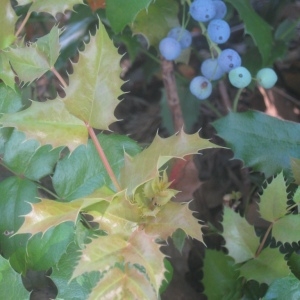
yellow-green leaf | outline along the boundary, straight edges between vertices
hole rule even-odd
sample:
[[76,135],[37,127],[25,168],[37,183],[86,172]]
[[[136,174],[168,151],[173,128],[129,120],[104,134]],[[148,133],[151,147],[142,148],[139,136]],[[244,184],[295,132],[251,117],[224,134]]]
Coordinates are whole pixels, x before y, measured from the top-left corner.
[[42,145],[51,144],[53,147],[66,146],[72,151],[79,145],[87,143],[88,135],[87,129],[83,122],[69,113],[60,99],[43,102],[32,102],[31,106],[25,110],[11,114],[4,114],[0,119],[0,123],[4,127],[14,127],[21,131],[23,131],[28,139],[37,139]]
[[70,221],[75,223],[77,219],[83,200],[79,200],[71,202],[64,203],[52,200],[44,199],[42,198],[40,202],[31,204],[32,208],[31,212],[25,216],[25,221],[17,232],[16,234],[29,233],[33,235],[39,232],[45,233],[49,228],[53,227],[65,222]]
[[124,83],[119,77],[121,72],[120,64],[120,56],[117,51],[103,26],[100,22],[99,28],[94,36],[90,36],[90,42],[86,46],[84,51],[80,53],[78,63],[73,65],[74,69],[74,73],[70,77],[70,84],[65,90],[67,96],[63,99],[69,112],[78,118],[87,123],[91,126],[98,129],[108,129],[109,125],[117,120],[114,115],[114,111],[119,102],[117,99],[122,93],[120,86]]
[[149,217],[145,223],[145,232],[150,235],[152,235],[165,240],[169,237],[180,227],[187,235],[200,241],[203,241],[201,229],[201,226],[198,221],[193,215],[191,210],[189,210],[187,203],[177,203],[172,201],[163,206],[162,208],[156,216],[155,218]]
[[0,78],[6,85],[14,90],[15,90],[15,75],[11,68],[8,57],[7,56],[5,52],[0,52]]
[[218,148],[218,146],[205,139],[199,137],[198,133],[188,135],[182,129],[178,134],[167,138],[161,138],[157,134],[150,146],[132,158],[128,156],[125,157],[125,165],[121,171],[121,176],[120,180],[123,187],[128,189],[127,191],[129,195],[133,193],[138,186],[153,178],[157,175],[157,170],[172,158],[182,158],[187,155],[196,153],[200,150],[211,148]]

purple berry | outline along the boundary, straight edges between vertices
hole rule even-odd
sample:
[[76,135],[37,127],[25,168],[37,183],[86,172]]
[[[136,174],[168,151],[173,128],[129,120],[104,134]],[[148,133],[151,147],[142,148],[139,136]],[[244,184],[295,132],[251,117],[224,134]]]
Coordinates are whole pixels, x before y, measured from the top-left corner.
[[193,19],[200,22],[205,22],[209,21],[215,16],[216,12],[216,8],[212,0],[196,0],[190,4],[190,13]]
[[218,63],[221,68],[224,72],[228,72],[232,70],[237,67],[241,66],[241,58],[240,56],[235,50],[231,49],[224,49],[220,54],[218,58]]
[[192,41],[192,37],[190,32],[187,30],[181,27],[176,27],[172,29],[169,32],[167,36],[176,39],[180,44],[182,49],[186,49],[187,48],[191,45]]
[[217,44],[221,44],[226,43],[230,36],[230,28],[229,24],[225,21],[220,19],[215,19],[210,21],[208,26],[207,28],[207,32],[209,37],[213,42]]

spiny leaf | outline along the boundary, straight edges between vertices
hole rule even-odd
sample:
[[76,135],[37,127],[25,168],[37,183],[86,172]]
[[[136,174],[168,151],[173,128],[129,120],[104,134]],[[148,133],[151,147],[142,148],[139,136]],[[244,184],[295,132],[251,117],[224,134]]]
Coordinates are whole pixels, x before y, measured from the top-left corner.
[[15,90],[15,75],[11,68],[8,57],[7,56],[5,52],[0,52],[0,79],[9,87],[14,90]]
[[11,45],[11,44],[16,38],[14,34],[15,28],[15,24],[17,21],[17,17],[11,5],[11,1],[9,0],[2,0],[1,3],[0,18],[1,22],[0,33],[0,50],[4,49]]
[[15,271],[10,264],[9,261],[0,256],[0,295],[1,299],[11,300],[20,299],[25,300],[29,300],[30,298],[30,292],[27,291],[24,286],[22,280],[21,275],[16,272]]
[[245,26],[245,33],[249,34],[258,48],[263,60],[263,65],[268,64],[268,60],[272,51],[273,42],[272,35],[272,30],[271,26],[258,15],[254,10],[249,0],[240,1],[230,0],[225,1],[229,3],[234,7],[235,7],[239,14],[240,18],[243,22]]
[[40,147],[39,143],[35,140],[26,140],[24,134],[15,130],[5,145],[3,159],[3,163],[13,171],[20,176],[24,176],[32,180],[38,181],[43,177],[52,173],[54,166],[58,160],[61,150],[60,148],[53,149],[50,145]]
[[222,225],[223,225],[223,236],[226,242],[225,247],[229,250],[229,255],[234,258],[235,262],[238,263],[246,261],[254,257],[259,245],[259,238],[255,235],[254,227],[249,224],[246,220],[229,208],[225,207]]
[[[0,96],[1,94],[0,103],[0,114],[5,113],[11,113],[19,111],[22,107],[23,106],[22,99],[20,92],[15,90],[15,88],[12,89],[11,87],[7,86],[3,83],[0,83]],[[1,57],[0,55],[0,59],[1,61]]]
[[67,146],[72,151],[81,144],[86,144],[88,137],[88,133],[86,127],[83,122],[69,113],[60,99],[52,100],[44,102],[32,102],[31,106],[25,110],[12,114],[4,114],[0,119],[0,123],[5,127],[14,127],[25,133],[28,139],[36,139],[43,145],[50,144],[55,148],[61,146]]
[[175,1],[171,0],[157,0],[150,5],[149,5],[148,9],[145,9],[140,12],[139,13],[131,26],[133,33],[138,34],[143,34],[147,40],[149,46],[152,45],[157,46],[161,39],[165,37],[170,29],[179,25],[177,14],[178,14],[178,5]]
[[273,179],[271,183],[267,185],[267,187],[263,190],[263,194],[260,196],[259,211],[262,218],[270,222],[273,222],[282,217],[287,213],[287,206],[288,196],[286,190],[286,186],[283,174],[281,172],[277,177]]
[[80,53],[78,63],[74,65],[74,72],[70,77],[70,84],[65,90],[66,96],[63,100],[69,112],[88,124],[93,127],[99,129],[108,129],[109,125],[117,120],[114,115],[114,111],[119,102],[117,99],[122,93],[120,88],[123,83],[120,77],[121,69],[119,64],[120,56],[109,37],[104,26],[100,23],[95,36],[91,36],[89,44],[87,44],[84,51]]
[[233,150],[235,157],[244,161],[245,165],[251,167],[255,170],[265,173],[267,178],[282,171],[288,172],[290,168],[290,157],[300,158],[300,139],[298,133],[300,130],[300,125],[296,123],[282,120],[272,117],[260,112],[249,111],[244,113],[230,113],[226,116],[214,122],[213,125],[216,129],[219,136],[225,140],[228,146]]
[[294,179],[296,184],[300,185],[300,159],[292,158],[291,161],[291,167]]
[[67,10],[73,10],[73,6],[77,4],[83,4],[83,0],[63,0],[65,1],[55,0],[51,1],[51,2],[43,0],[18,0],[18,4],[21,5],[25,5],[30,3],[33,2],[29,10],[29,12],[46,12],[54,16],[59,12],[63,13]]
[[134,267],[126,267],[124,271],[123,271],[118,268],[114,268],[110,270],[106,273],[104,277],[92,291],[92,292],[87,300],[102,299],[122,299],[131,300],[138,299],[157,300],[157,295],[149,282],[144,274]]
[[16,234],[29,233],[33,235],[37,234],[39,232],[45,233],[50,227],[56,226],[64,222],[70,221],[75,223],[77,219],[83,200],[79,199],[80,200],[64,203],[52,200],[41,198],[39,203],[31,204],[32,208],[31,212],[25,215],[25,221]]
[[197,151],[209,148],[218,148],[219,146],[215,145],[208,140],[200,138],[198,133],[192,134],[191,135],[185,134],[182,129],[179,133],[168,138],[161,138],[157,134],[150,146],[132,158],[128,156],[125,157],[125,165],[121,172],[120,182],[123,187],[128,189],[128,194],[131,195],[138,186],[155,177],[158,169],[162,167],[168,161],[173,158],[182,158],[187,155],[197,153]]
[[[234,260],[223,252],[214,250],[206,249],[203,264],[203,277],[202,282],[204,286],[204,293],[208,299],[212,300],[227,299],[241,299],[242,293],[242,280],[238,278],[240,275],[237,267],[234,263]],[[218,282],[218,286],[216,289],[216,282]]]
[[282,243],[288,243],[292,244],[294,242],[298,243],[300,240],[300,235],[299,231],[300,225],[300,218],[299,214],[289,214],[276,221],[273,225],[272,232],[272,236],[277,240],[275,241],[279,241]]
[[179,228],[183,230],[187,235],[200,241],[203,241],[202,237],[201,226],[196,218],[192,215],[192,211],[189,211],[188,204],[177,203],[172,201],[163,206],[162,208],[156,216],[155,218],[151,217],[147,218],[145,224],[145,232],[150,235],[166,240]]
[[[127,25],[131,24],[134,20],[139,12],[144,9],[146,9],[153,0],[129,0],[125,1],[121,0],[106,0],[106,15],[109,21],[111,26],[115,33],[119,33]],[[123,12],[126,11],[126,13]]]
[[248,261],[240,267],[241,276],[245,277],[248,280],[254,280],[260,283],[265,283],[269,285],[276,279],[288,276],[291,272],[288,266],[283,254],[276,248],[272,249],[273,248],[265,248],[259,255],[259,256],[252,259]]

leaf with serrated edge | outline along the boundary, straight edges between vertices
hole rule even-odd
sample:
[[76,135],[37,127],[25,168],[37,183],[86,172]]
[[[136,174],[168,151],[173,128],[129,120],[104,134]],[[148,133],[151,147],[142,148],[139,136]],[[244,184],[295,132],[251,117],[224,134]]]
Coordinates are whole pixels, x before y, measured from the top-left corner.
[[29,233],[33,235],[39,232],[45,233],[48,229],[64,222],[70,221],[75,223],[79,214],[83,200],[79,199],[80,200],[64,203],[52,200],[41,198],[39,203],[31,204],[32,208],[31,212],[25,215],[25,220],[21,227],[15,234]]
[[182,129],[178,134],[167,138],[161,138],[157,134],[150,146],[132,158],[126,155],[125,160],[125,165],[123,169],[121,169],[121,176],[120,181],[122,186],[127,188],[127,191],[129,195],[140,185],[155,177],[158,169],[162,167],[168,161],[173,158],[182,158],[187,155],[194,154],[201,150],[209,148],[217,148],[221,147],[212,143],[208,140],[200,138],[198,133],[188,135]]
[[20,0],[22,1],[18,1],[20,6],[21,5],[28,4],[28,3],[33,2],[29,10],[29,12],[46,12],[54,16],[58,13],[63,13],[67,10],[73,10],[73,6],[77,4],[83,4],[83,0],[63,0],[65,1],[57,0],[52,0],[51,2],[43,0],[35,0],[31,1],[25,0]]
[[152,45],[157,46],[161,40],[166,36],[169,30],[175,27],[180,25],[178,21],[178,5],[175,1],[171,0],[157,0],[149,5],[148,9],[142,10],[137,16],[131,26],[133,33],[138,34],[143,34],[147,41],[149,46]]
[[277,177],[273,179],[271,183],[267,185],[267,187],[263,190],[263,194],[260,196],[259,209],[260,214],[262,218],[270,222],[273,222],[282,217],[287,213],[287,206],[288,196],[286,190],[286,186],[284,178],[281,172]]
[[94,288],[89,296],[88,300],[101,299],[122,299],[131,300],[138,299],[157,300],[157,295],[149,282],[144,274],[140,272],[137,268],[127,266],[123,273],[119,268],[114,268],[108,271],[102,280],[99,281],[98,285]]
[[11,1],[9,0],[2,0],[1,3],[0,18],[1,22],[0,31],[0,50],[1,50],[11,45],[11,44],[16,38],[14,33],[15,29],[15,24],[17,21],[17,17],[11,5]]
[[42,145],[51,144],[53,147],[66,146],[72,151],[79,145],[87,143],[88,135],[87,129],[83,122],[72,115],[67,111],[63,102],[59,99],[54,100],[49,100],[45,102],[32,102],[31,106],[25,110],[12,114],[4,114],[0,119],[0,123],[5,127],[14,127],[25,133],[28,139],[32,138],[38,140]]
[[117,120],[114,115],[114,111],[119,102],[117,99],[122,93],[121,88],[123,82],[120,78],[121,69],[119,64],[120,56],[108,35],[104,26],[100,22],[99,28],[94,36],[90,36],[90,42],[86,46],[84,51],[79,54],[79,62],[73,65],[74,71],[70,78],[70,84],[65,90],[66,96],[63,100],[69,112],[90,125],[91,127],[104,130],[108,129],[109,125]]
[[14,90],[15,90],[15,75],[11,68],[8,57],[7,56],[5,52],[1,52],[0,55],[0,79],[9,87]]
[[230,256],[234,258],[235,262],[238,263],[243,262],[254,257],[260,243],[258,238],[255,233],[254,227],[249,224],[246,219],[241,217],[238,213],[235,213],[232,209],[225,207],[222,225],[223,225],[223,236],[226,242],[225,246],[228,250]]
[[260,283],[265,283],[269,285],[276,279],[288,276],[291,272],[288,266],[284,256],[277,248],[271,249],[273,248],[266,248],[260,253],[258,257],[253,258],[253,259],[248,261],[240,267],[241,276],[245,277],[248,280],[254,280]]
[[3,83],[0,83],[0,96],[1,94],[0,103],[0,114],[5,113],[13,113],[18,111],[23,107],[22,98],[20,92],[15,90],[15,88],[11,88]]
[[294,179],[295,179],[295,183],[298,185],[300,185],[300,159],[292,158],[291,159],[291,167]]
[[146,219],[145,226],[145,232],[150,235],[166,240],[179,228],[183,230],[189,236],[200,241],[203,241],[201,229],[202,226],[198,223],[198,220],[191,214],[193,213],[188,207],[188,203],[177,203],[172,201],[164,205],[154,219],[151,217]]
[[273,224],[272,231],[272,236],[277,240],[275,241],[279,241],[283,243],[288,243],[292,244],[294,242],[298,243],[300,240],[300,234],[299,230],[300,226],[300,218],[299,214],[293,215],[295,214],[292,214],[285,216],[278,220]]

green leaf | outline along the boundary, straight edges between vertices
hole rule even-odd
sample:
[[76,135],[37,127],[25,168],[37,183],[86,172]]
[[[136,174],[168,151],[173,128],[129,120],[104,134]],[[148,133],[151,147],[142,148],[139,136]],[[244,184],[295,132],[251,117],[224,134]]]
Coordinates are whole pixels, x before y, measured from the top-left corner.
[[22,99],[20,92],[15,90],[15,88],[12,89],[11,87],[7,86],[3,83],[0,83],[0,96],[1,94],[0,101],[0,114],[5,113],[11,113],[19,111],[23,106]]
[[157,0],[149,6],[147,10],[142,10],[137,16],[131,26],[131,28],[134,34],[143,34],[147,41],[149,45],[158,46],[161,39],[165,37],[170,29],[179,25],[177,14],[178,14],[178,5],[175,1],[171,0]]
[[287,212],[287,206],[288,196],[286,190],[286,184],[284,178],[283,173],[280,173],[277,177],[273,179],[271,183],[267,185],[267,187],[263,190],[263,194],[260,196],[259,211],[262,218],[270,222],[274,222],[285,215]]
[[255,233],[254,227],[249,224],[246,219],[241,217],[238,213],[235,213],[232,209],[225,207],[222,225],[223,225],[223,236],[226,242],[225,246],[228,250],[230,256],[234,258],[235,262],[238,263],[246,261],[254,257],[257,250],[259,246],[259,239]]
[[[242,291],[242,281],[239,277],[239,271],[232,258],[224,254],[223,252],[214,250],[206,249],[205,254],[202,271],[204,275],[202,281],[204,288],[204,293],[208,299],[213,300],[222,300],[229,299],[236,300],[241,299]],[[216,282],[218,283],[218,287],[216,289]]]
[[185,244],[186,237],[186,233],[181,229],[179,227],[172,235],[172,240],[174,245],[179,252],[182,253],[183,248]]
[[8,141],[5,145],[3,159],[3,163],[11,170],[16,174],[27,177],[29,179],[36,181],[40,180],[43,177],[52,173],[54,167],[59,158],[61,148],[52,149],[52,147],[48,145],[40,147],[39,143],[35,140],[26,140],[24,134],[15,130]]
[[110,270],[106,273],[104,277],[93,290],[88,299],[88,300],[99,299],[138,299],[157,300],[157,295],[153,288],[144,274],[137,269],[137,268],[129,266],[123,271],[118,268],[114,268]]
[[203,241],[201,229],[201,226],[198,221],[193,215],[191,210],[189,210],[187,203],[178,203],[170,201],[160,209],[155,218],[151,217],[147,218],[144,229],[147,234],[155,236],[161,239],[166,240],[179,228],[183,230],[187,235],[200,241]]
[[[109,178],[96,150],[92,141],[89,141],[86,146],[79,147],[69,156],[58,162],[53,178],[53,185],[59,197],[65,201],[68,201],[89,195],[98,188],[104,185],[107,185],[113,188],[110,178]],[[128,152],[130,155],[134,155],[141,151],[136,142],[125,136],[115,135],[109,135],[99,134],[98,139],[115,174],[119,175],[120,169],[124,163],[124,151]]]
[[11,68],[8,57],[7,56],[5,52],[0,52],[0,79],[9,87],[14,90],[15,90],[15,75]]
[[15,24],[17,21],[17,17],[11,5],[11,1],[9,0],[2,0],[1,3],[0,18],[1,22],[0,33],[0,50],[4,49],[11,45],[14,41],[16,38],[14,34],[15,28]]
[[27,291],[24,286],[20,275],[14,271],[9,262],[9,261],[0,256],[0,298],[2,299],[9,300],[13,300],[17,299],[22,300],[29,300],[30,298],[30,292]]
[[293,176],[296,184],[299,185],[300,185],[300,159],[292,158],[291,159],[291,163],[290,161]]
[[230,113],[226,116],[214,122],[213,125],[216,128],[218,135],[226,141],[227,146],[233,150],[235,158],[243,160],[246,166],[251,167],[257,171],[264,172],[267,178],[282,171],[287,172],[290,168],[290,157],[300,158],[300,139],[298,133],[300,130],[300,125],[296,123],[282,120],[272,117],[260,112],[249,111],[244,113]]
[[[153,0],[127,0],[126,2],[122,0],[106,0],[106,15],[114,32],[117,33],[121,32],[125,26],[131,24],[135,19],[138,13],[143,9],[147,9],[149,5]],[[123,12],[126,11],[126,13]]]
[[263,60],[263,64],[266,65],[268,62],[269,57],[272,51],[273,43],[272,34],[272,30],[271,26],[258,15],[254,10],[249,0],[240,1],[230,0],[224,0],[229,3],[237,10],[241,20],[243,21],[245,28],[245,33],[250,35],[258,48]]
[[291,270],[292,274],[298,278],[299,281],[300,279],[300,255],[298,253],[294,252],[288,257],[288,264]]
[[90,42],[86,46],[84,51],[80,53],[78,63],[73,65],[74,70],[73,74],[69,77],[70,82],[69,86],[65,89],[66,96],[63,100],[69,112],[90,125],[91,127],[99,129],[108,129],[109,125],[118,120],[114,117],[114,111],[119,102],[117,99],[122,93],[121,88],[123,82],[120,78],[121,69],[120,64],[120,56],[108,35],[104,26],[100,22],[99,28],[94,36],[90,36]]
[[293,215],[295,214],[290,214],[288,215],[283,217],[275,222],[272,229],[272,234],[276,241],[283,243],[288,243],[293,244],[291,243],[296,242],[300,241],[300,235],[299,231],[300,225],[300,218],[299,214]]
[[274,281],[279,278],[288,276],[291,272],[289,268],[285,259],[284,254],[280,253],[277,248],[272,249],[270,248],[265,248],[259,255],[259,256],[252,259],[248,261],[240,267],[241,276],[245,277],[248,280],[255,280],[260,283],[265,283],[269,285]]
[[58,98],[55,100],[49,100],[45,102],[37,102],[33,101],[30,107],[22,111],[12,114],[4,114],[0,120],[0,124],[2,123],[3,127],[14,127],[26,134],[27,139],[37,139],[42,145],[51,144],[55,148],[61,146],[67,146],[72,151],[81,144],[86,144],[88,137],[87,129],[83,122],[69,113],[65,107],[63,102]]
[[166,290],[170,283],[173,277],[173,273],[174,269],[173,269],[172,265],[169,260],[165,258],[164,261],[164,265],[166,270],[165,273],[165,278],[160,287],[159,292],[160,295]]
[[18,1],[20,6],[21,5],[28,4],[28,3],[33,2],[29,10],[29,12],[46,12],[54,16],[58,13],[63,13],[67,10],[73,10],[73,6],[77,4],[81,4],[84,2],[81,0],[66,0],[62,1],[58,0],[52,0],[51,3],[49,1],[39,0],[27,1],[29,0],[20,0],[22,1]]
[[21,271],[24,265],[25,250],[29,235],[12,235],[17,232],[24,220],[23,216],[30,212],[30,203],[34,203],[37,202],[37,188],[35,184],[25,179],[14,177],[9,177],[0,183],[0,193],[1,197],[0,206],[1,215],[0,230],[1,234],[0,237],[1,251],[4,257],[8,258],[9,256],[12,265],[16,270]]
[[[61,257],[57,265],[51,269],[53,269],[50,277],[53,281],[57,287],[58,291],[57,299],[66,299],[79,300],[86,299],[90,293],[92,289],[97,283],[101,277],[99,272],[94,272],[86,273],[82,275],[71,281],[70,280],[75,266],[74,262],[78,260],[80,255],[81,245],[74,241],[75,242],[70,243],[66,250],[65,254]],[[81,229],[77,232],[81,232],[83,240],[86,240],[86,237],[92,235],[92,231],[86,228],[80,223],[77,224],[77,229]]]
[[120,181],[122,186],[127,189],[129,195],[135,191],[138,186],[155,177],[159,168],[160,168],[172,158],[182,158],[187,155],[197,153],[197,151],[209,148],[220,147],[213,144],[208,140],[200,138],[198,133],[189,135],[184,133],[184,131],[180,131],[178,134],[167,138],[161,138],[157,134],[150,146],[137,155],[133,158],[127,155],[125,158],[125,166],[122,168]]
[[279,40],[283,40],[286,44],[287,43],[296,36],[297,32],[297,27],[299,24],[299,20],[295,20],[288,18],[286,19],[284,19],[277,27],[274,35],[275,39]]
[[275,280],[270,286],[267,292],[263,298],[263,300],[272,300],[277,299],[275,300],[296,299],[300,299],[300,283],[298,279],[294,276],[293,275],[289,275],[289,276]]

